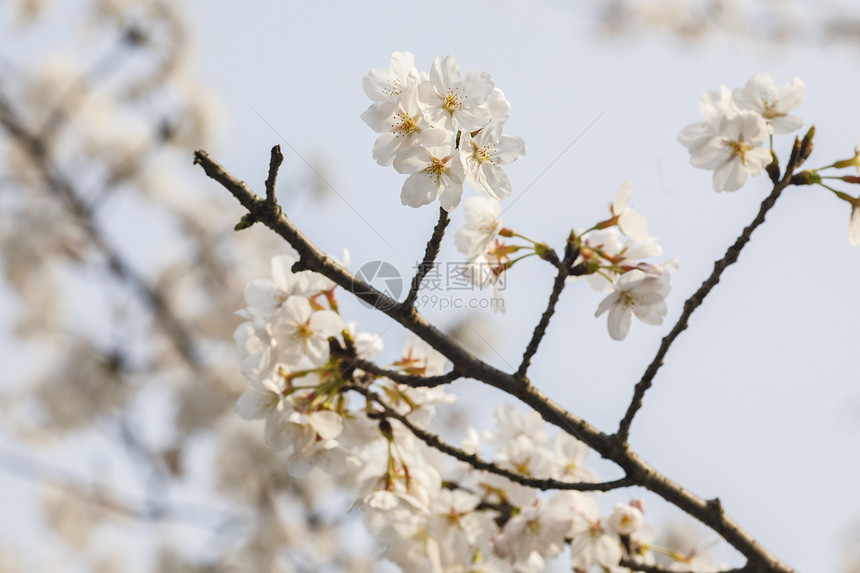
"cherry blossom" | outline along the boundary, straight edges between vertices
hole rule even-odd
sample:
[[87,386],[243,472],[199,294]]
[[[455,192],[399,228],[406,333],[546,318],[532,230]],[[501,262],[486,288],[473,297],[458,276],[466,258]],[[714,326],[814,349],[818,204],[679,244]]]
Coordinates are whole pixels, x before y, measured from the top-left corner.
[[420,78],[414,62],[414,55],[409,52],[393,52],[389,69],[381,68],[372,69],[363,79],[362,86],[367,96],[375,102],[397,102],[401,95],[408,87],[417,85]]
[[640,242],[649,242],[647,221],[645,217],[627,205],[633,194],[633,187],[628,181],[624,181],[617,191],[616,195],[611,207],[611,212],[618,220],[618,226],[623,233],[635,241]]
[[468,182],[476,189],[495,199],[506,199],[513,193],[509,177],[502,167],[524,156],[526,151],[524,139],[518,137],[502,134],[508,115],[500,118],[490,120],[473,138],[467,131],[461,138],[459,147]]
[[749,174],[757,176],[771,160],[770,152],[762,146],[768,141],[768,130],[767,125],[760,115],[752,112],[741,112],[735,115],[720,116],[713,124],[706,124],[712,133],[695,140],[680,135],[679,141],[688,146],[691,156],[691,163],[697,167],[714,170],[713,186],[716,191],[734,191],[743,186]]
[[615,533],[619,535],[632,535],[643,525],[644,519],[642,511],[637,507],[630,504],[616,503],[614,509],[608,520],[608,527]]
[[790,82],[778,88],[770,75],[763,73],[759,73],[750,78],[743,88],[736,88],[733,92],[734,100],[739,109],[756,111],[768,124],[773,134],[777,135],[790,133],[800,128],[803,122],[799,117],[788,115],[789,111],[793,110],[801,104],[805,95],[805,83],[799,78],[795,78]]
[[338,335],[345,327],[338,313],[328,310],[313,311],[309,300],[300,296],[289,296],[278,312],[272,327],[272,335],[277,342],[280,355],[287,364],[295,364],[302,356],[306,356],[316,366],[320,366],[328,359],[329,353],[328,338]]
[[454,142],[445,131],[437,129],[428,129],[422,136],[420,145],[408,148],[397,155],[393,163],[396,170],[402,174],[411,174],[404,183],[401,193],[401,204],[413,207],[417,207],[428,204],[438,198],[443,209],[449,212],[456,208],[461,199],[465,175],[459,154],[454,147]]
[[423,130],[430,127],[424,119],[418,101],[417,88],[413,87],[406,88],[397,102],[389,101],[372,104],[361,116],[362,120],[377,133],[381,133],[373,146],[372,155],[379,165],[390,166],[399,152],[419,143]]
[[670,290],[668,274],[664,274],[660,276],[650,276],[639,270],[633,270],[621,276],[613,285],[614,292],[607,296],[600,304],[595,314],[597,316],[609,311],[608,325],[610,336],[616,340],[623,340],[631,328],[634,315],[645,323],[654,325],[661,324],[667,312],[665,298]]
[[460,68],[453,56],[437,56],[431,67],[429,79],[418,86],[420,100],[422,104],[425,118],[432,126],[444,129],[451,133],[458,131],[468,132],[480,129],[490,120],[490,111],[486,105],[495,87],[492,77],[485,71],[471,71],[461,76]]
[[487,197],[475,196],[467,199],[464,203],[464,213],[466,221],[465,225],[459,229],[455,235],[455,244],[459,251],[471,259],[486,253],[497,237],[502,227],[501,211],[499,204],[496,200]]

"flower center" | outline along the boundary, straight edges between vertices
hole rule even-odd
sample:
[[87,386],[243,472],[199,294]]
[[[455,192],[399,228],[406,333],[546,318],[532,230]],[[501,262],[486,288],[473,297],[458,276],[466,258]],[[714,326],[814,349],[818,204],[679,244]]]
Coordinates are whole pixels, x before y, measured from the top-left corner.
[[411,116],[406,112],[400,112],[395,116],[399,123],[397,123],[392,126],[396,137],[405,137],[419,130],[416,119]]
[[636,296],[630,291],[620,291],[619,294],[619,298],[624,306],[633,307],[637,305],[638,301]]
[[730,158],[739,157],[744,164],[746,164],[746,153],[753,148],[751,145],[743,141],[738,141],[726,139],[722,141],[724,145],[730,148]]
[[473,158],[480,163],[489,162],[494,164],[498,164],[498,160],[495,158],[498,151],[495,145],[489,144],[479,147],[472,141],[474,151],[473,154]]
[[433,158],[433,162],[426,167],[424,171],[428,173],[435,178],[436,182],[438,183],[441,176],[448,170],[447,163],[452,156],[449,156],[441,159]]
[[382,93],[389,97],[396,96],[401,94],[403,90],[403,86],[399,78],[397,78],[390,81],[391,87],[382,89]]
[[443,100],[443,107],[452,113],[461,107],[463,101],[467,96],[458,88],[449,88]]
[[768,102],[764,102],[764,109],[761,115],[766,119],[774,119],[780,117],[784,117],[788,114],[784,113],[776,112],[776,105]]

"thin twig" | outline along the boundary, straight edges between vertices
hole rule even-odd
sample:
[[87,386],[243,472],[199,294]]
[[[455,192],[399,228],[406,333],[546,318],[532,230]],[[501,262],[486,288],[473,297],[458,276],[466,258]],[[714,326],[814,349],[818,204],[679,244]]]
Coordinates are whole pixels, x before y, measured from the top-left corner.
[[525,380],[530,361],[537,351],[553,314],[561,293],[566,284],[566,280],[570,273],[571,267],[579,253],[569,242],[566,248],[565,256],[558,267],[558,272],[555,278],[547,306],[538,324],[535,328],[531,339],[523,355],[522,361],[516,373],[516,377]]
[[3,448],[0,452],[0,471],[8,475],[31,483],[36,482],[61,489],[65,492],[116,514],[143,521],[173,521],[185,523],[206,529],[212,529],[214,521],[231,522],[242,521],[246,518],[216,508],[190,503],[172,503],[165,505],[164,500],[144,499],[140,500],[100,483],[88,483],[64,468],[46,463]]
[[536,478],[527,476],[502,468],[494,463],[485,461],[478,456],[444,442],[439,436],[416,426],[404,415],[400,414],[388,405],[376,394],[363,385],[356,384],[344,385],[344,389],[357,391],[366,397],[382,409],[380,416],[397,420],[407,428],[410,432],[429,446],[468,464],[472,468],[486,471],[506,478],[518,484],[542,490],[605,491],[634,486],[633,482],[627,477],[608,482],[566,482],[550,478]]
[[359,358],[354,358],[351,362],[350,366],[363,370],[374,375],[387,378],[397,383],[416,388],[421,387],[430,388],[448,384],[462,377],[455,369],[443,375],[429,376],[409,375],[383,368],[371,361]]
[[276,201],[275,190],[278,171],[284,159],[284,158],[279,145],[276,145],[272,148],[271,153],[268,176],[265,183],[266,193],[266,200],[270,205],[274,205]]
[[439,212],[439,219],[431,237],[426,246],[425,253],[423,261],[419,264],[415,275],[412,280],[410,290],[402,304],[402,308],[409,309],[414,305],[419,290],[422,282],[425,277],[433,267],[439,252],[441,242],[446,228],[450,221],[448,212],[444,208],[440,207]]
[[705,298],[719,281],[727,267],[736,262],[741,251],[750,239],[752,234],[764,221],[766,216],[790,181],[790,170],[785,177],[774,185],[772,192],[762,203],[755,219],[743,231],[732,246],[728,248],[724,257],[715,262],[713,271],[696,292],[684,303],[683,312],[669,334],[664,337],[656,355],[645,371],[640,381],[636,384],[631,402],[619,425],[616,435],[621,441],[626,441],[629,436],[630,427],[637,412],[642,406],[644,395],[651,386],[653,380],[674,340],[688,327],[688,321],[693,312],[701,305]]
[[93,243],[106,258],[107,266],[116,277],[130,286],[143,298],[145,303],[155,316],[155,321],[165,332],[185,361],[197,371],[202,367],[191,335],[173,313],[162,293],[147,283],[105,238],[97,227],[92,211],[87,209],[70,180],[53,165],[47,148],[43,141],[28,131],[22,124],[17,121],[16,116],[6,101],[0,97],[0,122],[29,155],[40,170],[49,189],[58,195]]

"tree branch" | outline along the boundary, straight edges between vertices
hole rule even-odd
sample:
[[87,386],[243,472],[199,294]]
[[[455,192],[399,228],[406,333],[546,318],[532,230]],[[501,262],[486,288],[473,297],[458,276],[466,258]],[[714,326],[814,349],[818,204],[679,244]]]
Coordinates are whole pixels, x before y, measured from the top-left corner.
[[473,378],[515,397],[538,412],[545,421],[562,429],[585,443],[603,457],[619,465],[633,482],[655,493],[714,530],[743,555],[756,570],[777,573],[795,573],[793,569],[769,552],[725,513],[719,503],[701,498],[668,479],[641,458],[622,440],[604,433],[550,399],[532,384],[526,385],[517,377],[497,369],[475,357],[452,339],[427,322],[414,307],[404,307],[355,276],[323,253],[314,245],[278,210],[274,209],[252,192],[245,183],[235,178],[204,151],[195,151],[195,163],[200,165],[208,175],[223,186],[258,220],[280,235],[295,248],[302,259],[293,268],[319,272],[359,298],[368,302],[418,336],[451,361],[461,376]]
[[640,381],[636,384],[631,402],[619,425],[616,435],[621,441],[626,441],[629,436],[630,427],[637,412],[642,406],[644,395],[651,386],[654,377],[663,363],[664,358],[675,339],[688,327],[688,321],[693,312],[701,305],[705,298],[720,280],[722,274],[728,266],[736,262],[741,251],[749,241],[753,232],[763,223],[767,214],[786,187],[790,184],[791,174],[789,169],[784,178],[774,185],[772,192],[762,203],[755,219],[743,231],[732,246],[728,248],[724,257],[715,262],[713,271],[696,292],[684,303],[683,312],[669,334],[664,337],[656,355],[645,371]]
[[429,376],[409,375],[383,368],[371,361],[359,358],[355,358],[351,360],[350,366],[361,369],[376,376],[384,377],[390,379],[394,382],[415,388],[423,387],[430,388],[448,384],[460,378],[460,374],[455,369],[445,374],[436,376]]
[[520,365],[516,373],[516,377],[525,380],[527,370],[531,359],[536,353],[543,338],[561,293],[566,284],[566,279],[570,274],[571,266],[579,254],[578,250],[574,248],[569,238],[565,251],[565,255],[559,266],[547,307],[534,331],[531,339],[525,351]]
[[183,359],[195,370],[200,370],[201,364],[192,337],[185,327],[173,313],[161,292],[148,284],[104,237],[96,225],[92,211],[87,208],[69,179],[53,165],[48,149],[43,140],[29,132],[18,120],[11,107],[4,99],[0,96],[0,122],[28,155],[39,169],[49,189],[58,195],[93,243],[105,256],[108,268],[117,278],[127,284],[138,293],[155,316],[155,321],[167,335]]
[[[643,573],[679,573],[673,569],[667,569],[663,567],[641,563],[629,558],[623,558],[619,564],[622,567],[635,571]],[[754,573],[748,566],[727,570],[721,570],[720,573]],[[680,573],[696,573],[692,571],[684,571]]]
[[273,205],[276,203],[275,188],[278,171],[284,159],[284,158],[279,145],[276,145],[272,148],[271,153],[268,176],[265,185],[267,202]]
[[450,221],[448,212],[444,208],[440,207],[439,212],[439,219],[431,237],[426,246],[424,258],[417,268],[416,273],[412,280],[410,290],[402,304],[403,308],[408,309],[414,305],[422,281],[432,268],[438,255],[441,242],[446,228]]
[[478,456],[444,442],[439,436],[416,426],[404,415],[400,414],[384,402],[379,396],[364,385],[354,384],[348,384],[343,389],[359,392],[382,409],[378,416],[397,420],[402,424],[414,435],[429,446],[468,464],[476,469],[499,475],[519,484],[541,490],[607,491],[636,485],[627,477],[608,482],[566,482],[549,478],[535,478],[523,475],[503,468],[494,463],[485,461]]

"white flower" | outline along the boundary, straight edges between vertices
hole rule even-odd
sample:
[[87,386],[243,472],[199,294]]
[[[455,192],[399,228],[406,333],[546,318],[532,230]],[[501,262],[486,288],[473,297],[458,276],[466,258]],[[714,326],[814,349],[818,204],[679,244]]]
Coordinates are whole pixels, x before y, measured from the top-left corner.
[[618,217],[618,226],[623,233],[635,241],[644,243],[649,241],[647,221],[644,216],[640,214],[627,205],[633,194],[633,190],[632,186],[628,181],[624,181],[617,191],[611,209],[613,216]]
[[568,510],[573,516],[572,524],[566,536],[570,537],[571,565],[573,569],[587,571],[596,564],[606,568],[612,568],[618,564],[622,556],[622,549],[618,538],[614,535],[605,531],[602,525],[599,506],[593,498],[578,492],[562,492],[554,497],[555,505],[559,510],[567,504]]
[[553,444],[554,452],[552,459],[553,470],[552,477],[559,480],[573,482],[582,481],[586,482],[597,481],[597,474],[584,466],[589,450],[588,446],[564,432],[560,432],[556,437]]
[[363,79],[362,86],[367,96],[375,102],[396,102],[407,87],[418,84],[419,74],[414,64],[414,55],[408,52],[395,52],[391,54],[390,68],[373,68]]
[[403,150],[418,144],[423,130],[429,127],[425,121],[418,103],[417,90],[414,86],[406,89],[396,103],[388,101],[373,104],[361,115],[361,119],[376,132],[382,134],[377,139],[373,147],[372,155],[379,165],[385,166],[392,165],[397,154]]
[[698,124],[706,134],[694,137],[688,132],[693,126],[686,128],[678,138],[681,143],[688,146],[691,157],[691,163],[696,167],[714,170],[713,183],[715,191],[735,191],[744,184],[749,173],[756,177],[771,160],[770,151],[761,146],[768,140],[768,127],[760,115],[749,111],[731,115],[725,115],[718,118],[712,123]]
[[634,315],[645,323],[654,325],[661,324],[667,310],[665,299],[670,290],[669,277],[668,273],[664,273],[660,276],[652,276],[638,270],[633,270],[624,274],[613,284],[614,292],[607,296],[600,304],[594,316],[599,316],[609,310],[608,326],[611,337],[616,340],[623,340],[632,326],[632,320]]
[[480,196],[475,196],[467,199],[464,203],[464,213],[466,221],[465,225],[459,229],[455,235],[455,244],[459,251],[471,259],[487,252],[491,245],[495,240],[502,225],[502,220],[500,216],[500,207],[497,200]]
[[513,441],[520,436],[530,437],[535,443],[544,444],[548,443],[548,438],[543,419],[538,413],[532,410],[523,410],[509,403],[503,403],[496,407],[494,414],[496,432],[484,431],[483,436],[488,443],[498,446],[502,446]]
[[248,312],[252,315],[267,319],[272,317],[288,296],[301,293],[307,290],[309,272],[293,273],[291,269],[293,264],[299,260],[298,254],[290,247],[291,252],[271,258],[271,264],[272,280],[266,279],[253,280],[246,285],[244,292],[244,296]]
[[467,131],[462,135],[459,147],[467,178],[470,184],[476,189],[495,199],[505,199],[513,193],[509,177],[502,167],[524,156],[526,151],[524,139],[518,137],[502,134],[508,115],[492,120],[473,137]]
[[429,80],[418,85],[419,97],[422,104],[425,118],[433,127],[439,127],[453,133],[457,131],[469,132],[480,129],[490,120],[491,114],[486,104],[494,90],[494,82],[489,73],[482,71],[471,71],[461,77],[460,68],[453,56],[437,56],[431,67]]
[[502,532],[505,548],[510,554],[515,562],[526,561],[534,550],[544,556],[551,557],[557,556],[563,547],[565,536],[571,525],[571,517],[555,510],[551,503],[537,504],[524,508],[506,523]]
[[805,83],[798,77],[778,88],[770,75],[759,73],[749,79],[744,88],[736,88],[733,92],[734,100],[740,110],[752,110],[759,114],[769,125],[773,133],[777,135],[790,133],[802,127],[802,120],[796,116],[791,116],[786,113],[801,105],[805,95]]
[[512,440],[505,443],[496,456],[498,464],[503,467],[522,475],[541,478],[549,478],[553,471],[553,453],[549,448],[527,435],[519,435]]
[[416,207],[426,205],[438,198],[443,209],[450,212],[459,204],[463,191],[464,171],[452,137],[443,130],[429,129],[424,132],[421,139],[421,145],[408,148],[396,156],[393,163],[396,170],[402,174],[411,174],[404,183],[401,193],[401,204]]
[[460,490],[451,490],[443,489],[433,501],[426,531],[439,543],[444,565],[453,566],[470,562],[476,547],[484,546],[499,531],[493,519],[494,515],[485,511],[475,511],[482,499],[476,495]]
[[272,334],[276,341],[282,360],[289,365],[295,365],[302,356],[307,356],[314,366],[321,366],[328,360],[329,352],[328,338],[335,336],[343,330],[344,326],[342,319],[338,314],[330,310],[313,311],[307,298],[299,296],[289,296],[275,317],[272,327]]
[[621,503],[616,503],[613,511],[608,520],[609,528],[615,533],[621,535],[632,535],[643,525],[644,519],[642,511],[633,505]]
[[448,363],[447,358],[433,348],[423,340],[413,336],[406,340],[401,360],[397,364],[406,369],[408,373],[424,376],[436,376],[444,374]]

